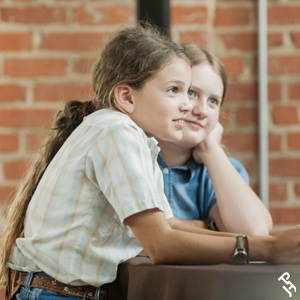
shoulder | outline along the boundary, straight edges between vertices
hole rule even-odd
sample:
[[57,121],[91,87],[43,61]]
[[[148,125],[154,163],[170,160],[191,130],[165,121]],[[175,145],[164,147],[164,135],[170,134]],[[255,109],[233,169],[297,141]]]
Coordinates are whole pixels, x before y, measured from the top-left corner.
[[104,143],[108,147],[114,147],[118,144],[124,151],[127,147],[129,149],[133,147],[152,148],[153,139],[147,137],[143,130],[127,115],[118,111],[110,109],[103,109],[93,113],[85,118],[82,125],[93,127],[97,129],[96,131],[101,132],[96,139],[95,144],[101,143],[101,148],[105,147]]

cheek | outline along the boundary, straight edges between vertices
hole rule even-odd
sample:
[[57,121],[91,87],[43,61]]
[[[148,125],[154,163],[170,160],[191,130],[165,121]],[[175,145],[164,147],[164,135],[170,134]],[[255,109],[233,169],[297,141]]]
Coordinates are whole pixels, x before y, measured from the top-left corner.
[[209,117],[209,125],[208,128],[210,133],[213,129],[214,129],[217,124],[219,120],[219,109],[218,111],[214,111]]

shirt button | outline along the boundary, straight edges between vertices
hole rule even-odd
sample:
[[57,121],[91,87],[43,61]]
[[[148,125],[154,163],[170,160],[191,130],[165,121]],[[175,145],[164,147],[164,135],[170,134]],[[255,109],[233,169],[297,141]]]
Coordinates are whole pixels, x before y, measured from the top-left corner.
[[164,174],[168,174],[169,172],[168,168],[164,168],[163,171]]

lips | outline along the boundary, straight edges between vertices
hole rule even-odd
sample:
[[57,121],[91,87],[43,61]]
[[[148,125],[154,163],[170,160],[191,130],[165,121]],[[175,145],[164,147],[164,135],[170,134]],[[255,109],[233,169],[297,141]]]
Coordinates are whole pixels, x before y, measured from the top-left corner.
[[186,116],[183,116],[177,119],[173,119],[172,121],[184,121],[186,118]]
[[171,120],[176,124],[176,125],[179,129],[183,129],[185,125],[185,122],[184,121],[186,117],[184,115],[183,117],[176,119]]
[[200,123],[196,121],[189,120],[185,120],[185,122],[190,124],[192,126],[198,128],[204,128],[204,126]]

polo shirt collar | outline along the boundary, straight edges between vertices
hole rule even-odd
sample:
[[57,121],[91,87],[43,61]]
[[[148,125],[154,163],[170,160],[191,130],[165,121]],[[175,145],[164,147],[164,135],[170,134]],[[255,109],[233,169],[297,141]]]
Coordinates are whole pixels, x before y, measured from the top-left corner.
[[173,170],[181,170],[185,171],[189,170],[190,172],[190,180],[194,177],[196,168],[198,164],[195,161],[191,155],[191,157],[187,162],[187,163],[182,166],[178,166],[170,167],[168,165],[165,161],[162,154],[160,152],[158,155],[157,161],[158,159],[158,163],[164,167],[166,167]]

